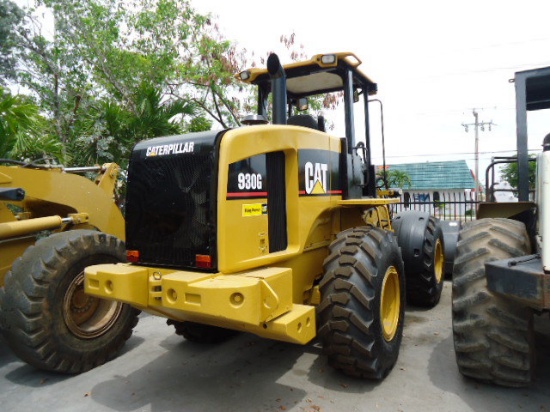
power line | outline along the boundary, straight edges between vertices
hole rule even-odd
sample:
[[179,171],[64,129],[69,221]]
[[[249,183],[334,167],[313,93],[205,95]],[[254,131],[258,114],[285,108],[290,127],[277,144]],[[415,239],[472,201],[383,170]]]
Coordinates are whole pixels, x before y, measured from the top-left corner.
[[423,53],[420,55],[424,58],[440,58],[447,55],[454,56],[458,54],[464,54],[472,52],[482,51],[499,48],[500,49],[519,46],[527,44],[550,41],[550,37],[538,37],[534,38],[529,38],[518,40],[488,44],[472,47],[456,47],[452,49],[445,48],[431,49],[429,53]]
[[[459,108],[444,110],[430,110],[430,107],[423,107],[423,111],[416,111],[407,113],[410,116],[439,116],[443,117],[449,115],[456,115],[460,114],[464,115],[464,110]],[[516,111],[515,105],[514,107],[500,106],[494,106],[489,109],[494,112],[505,111]]]

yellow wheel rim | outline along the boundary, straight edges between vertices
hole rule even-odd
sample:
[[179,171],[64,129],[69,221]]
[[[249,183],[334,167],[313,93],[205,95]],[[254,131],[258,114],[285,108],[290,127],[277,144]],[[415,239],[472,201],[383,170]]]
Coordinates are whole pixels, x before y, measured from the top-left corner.
[[436,279],[437,285],[441,282],[443,278],[444,264],[445,259],[442,245],[440,240],[438,239],[435,246],[434,261],[434,272]]
[[382,325],[382,330],[385,341],[391,341],[395,336],[399,325],[401,308],[401,292],[400,288],[399,275],[394,266],[390,266],[386,271],[383,281],[381,295],[380,314]]

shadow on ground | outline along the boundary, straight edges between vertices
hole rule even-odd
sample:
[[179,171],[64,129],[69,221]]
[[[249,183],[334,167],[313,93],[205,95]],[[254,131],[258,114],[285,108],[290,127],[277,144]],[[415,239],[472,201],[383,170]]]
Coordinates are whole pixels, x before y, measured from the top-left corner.
[[[152,361],[127,375],[121,375],[96,385],[91,392],[92,399],[98,403],[118,411],[128,411],[139,410],[145,407],[152,411],[178,410],[177,405],[181,405],[181,410],[240,410],[245,411],[287,409],[302,401],[305,396],[305,392],[294,387],[278,383],[277,380],[291,369],[299,356],[303,354],[303,347],[259,339],[250,335],[242,334],[227,342],[216,345],[199,345],[184,340],[177,336],[167,337],[160,345],[168,350]],[[232,356],[220,356],[229,352]]]
[[524,410],[543,411],[550,410],[550,394],[548,390],[550,386],[550,320],[546,319],[536,318],[536,349],[537,357],[535,378],[530,386],[523,388],[507,388],[476,381],[462,376],[459,372],[455,362],[452,335],[441,342],[435,347],[429,361],[429,376],[434,385],[445,391],[454,393],[458,396],[475,411],[488,410],[493,410],[502,412]]
[[[5,379],[15,384],[33,388],[37,388],[55,384],[70,379],[74,375],[69,375],[56,373],[40,370],[23,362],[15,355],[4,341],[0,341],[0,369],[12,363],[20,364],[21,365],[10,371],[5,375]],[[142,337],[132,336],[123,347],[117,356],[119,357],[139,347],[144,341]]]

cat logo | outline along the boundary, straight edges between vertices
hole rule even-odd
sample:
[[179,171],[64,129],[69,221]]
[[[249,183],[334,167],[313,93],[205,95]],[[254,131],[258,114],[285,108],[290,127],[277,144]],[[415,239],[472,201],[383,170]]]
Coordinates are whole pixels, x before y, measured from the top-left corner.
[[317,163],[307,162],[304,169],[305,175],[305,190],[307,194],[327,194],[327,177],[328,165],[324,163]]

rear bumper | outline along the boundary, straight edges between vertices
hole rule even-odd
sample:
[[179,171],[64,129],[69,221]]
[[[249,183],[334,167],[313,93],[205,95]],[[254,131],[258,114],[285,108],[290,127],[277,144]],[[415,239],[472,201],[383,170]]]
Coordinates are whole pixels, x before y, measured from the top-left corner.
[[267,268],[231,275],[203,273],[134,266],[127,264],[104,264],[88,267],[85,271],[85,293],[101,298],[124,302],[143,310],[179,321],[192,321],[254,333],[260,336],[290,342],[304,344],[314,338],[316,329],[314,307],[292,303],[292,271],[288,268]]

